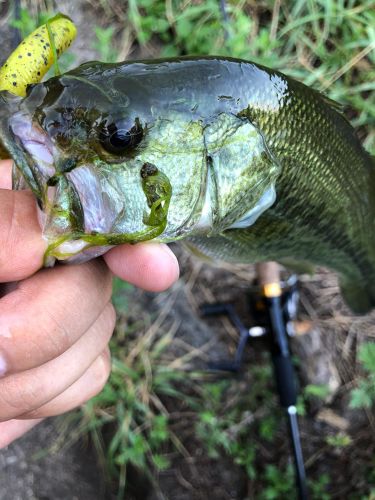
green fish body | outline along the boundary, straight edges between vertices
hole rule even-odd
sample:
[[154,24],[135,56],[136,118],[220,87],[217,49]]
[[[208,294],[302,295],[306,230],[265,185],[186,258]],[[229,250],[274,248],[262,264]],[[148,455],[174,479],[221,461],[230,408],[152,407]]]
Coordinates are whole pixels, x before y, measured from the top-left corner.
[[352,127],[341,113],[337,104],[318,92],[280,73],[246,61],[216,57],[187,58],[132,62],[118,64],[88,63],[68,73],[31,87],[24,99],[0,93],[0,139],[15,160],[14,184],[17,189],[27,185],[37,196],[45,235],[50,245],[45,259],[48,265],[56,259],[79,262],[103,253],[108,246],[126,242],[187,240],[189,245],[210,256],[234,262],[252,263],[269,260],[324,265],[339,272],[344,297],[355,312],[364,312],[375,306],[375,184],[373,159],[362,147]]

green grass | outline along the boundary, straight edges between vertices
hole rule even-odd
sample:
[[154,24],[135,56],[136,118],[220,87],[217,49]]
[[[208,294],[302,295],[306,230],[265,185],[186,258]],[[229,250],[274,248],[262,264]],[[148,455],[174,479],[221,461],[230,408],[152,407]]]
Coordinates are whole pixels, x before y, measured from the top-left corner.
[[[118,497],[123,499],[127,478],[127,470],[130,465],[143,471],[152,483],[155,474],[169,466],[169,460],[163,455],[163,446],[167,440],[178,448],[178,441],[172,434],[168,427],[168,413],[159,399],[163,396],[186,399],[182,391],[185,377],[184,372],[175,369],[161,362],[163,354],[172,342],[173,332],[160,331],[158,327],[158,318],[153,324],[151,315],[143,314],[143,318],[129,326],[125,315],[129,315],[128,300],[132,293],[133,287],[116,279],[113,286],[115,304],[119,319],[117,323],[116,333],[111,343],[112,363],[112,370],[110,378],[103,391],[82,409],[80,427],[80,434],[90,432],[99,454],[103,458],[110,475],[118,480]],[[102,432],[109,424],[113,431],[108,446],[103,445]]]
[[367,343],[362,344],[359,350],[358,357],[362,373],[357,379],[357,387],[351,391],[350,408],[362,408],[371,409],[375,404],[375,343],[365,342]]

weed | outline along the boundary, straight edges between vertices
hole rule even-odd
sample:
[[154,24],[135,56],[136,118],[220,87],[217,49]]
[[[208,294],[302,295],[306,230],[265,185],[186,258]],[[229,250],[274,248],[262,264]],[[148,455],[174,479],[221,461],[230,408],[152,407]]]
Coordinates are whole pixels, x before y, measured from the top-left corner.
[[327,487],[329,483],[329,478],[328,474],[321,474],[317,480],[313,481],[309,481],[308,484],[309,489],[312,499],[319,500],[330,500],[331,496],[327,492]]
[[37,16],[30,15],[29,10],[21,7],[20,12],[19,19],[10,19],[10,25],[18,30],[19,30],[22,40],[26,37],[39,26],[46,23],[48,19],[52,17],[52,14],[48,12],[39,12]]
[[94,27],[95,34],[97,41],[93,44],[93,48],[98,52],[100,60],[104,62],[111,63],[116,61],[118,57],[118,52],[115,48],[113,39],[115,34],[115,27],[111,26],[107,28]]
[[351,438],[348,434],[341,432],[340,433],[333,435],[327,437],[326,440],[327,444],[335,448],[343,448],[348,446],[352,443],[352,439]]
[[130,283],[125,282],[118,278],[114,278],[113,282],[112,297],[113,306],[114,305],[118,315],[122,315],[124,316],[128,313],[129,309],[129,294],[133,291],[133,287]]
[[312,398],[325,399],[330,395],[331,391],[328,385],[320,384],[322,385],[313,384],[309,384],[303,389],[303,394],[307,399]]
[[371,408],[375,403],[375,344],[369,342],[361,345],[358,355],[358,359],[363,371],[364,375],[358,379],[356,388],[352,390],[351,394],[350,407],[353,408]]
[[[173,337],[173,330],[166,333],[160,330],[160,317],[150,324],[151,318],[148,314],[137,322],[130,324],[126,318],[129,312],[129,299],[134,290],[132,286],[115,279],[113,290],[113,300],[119,316],[115,335],[111,343],[112,359],[112,370],[110,378],[103,391],[82,409],[81,420],[82,432],[90,432],[100,456],[104,458],[111,476],[118,478],[119,498],[124,494],[127,477],[127,469],[129,465],[136,467],[152,481],[153,473],[169,467],[169,460],[163,453],[163,448],[167,441],[178,447],[178,442],[169,428],[169,415],[160,399],[162,395],[188,400],[182,391],[186,377],[183,371],[179,371],[165,364],[161,360]],[[104,448],[102,435],[106,430],[110,423],[111,437]]]
[[307,413],[307,408],[309,404],[315,400],[319,399],[324,400],[330,395],[331,391],[328,385],[320,384],[322,385],[314,384],[308,384],[303,388],[302,393],[298,395],[297,404],[297,411],[300,416],[305,416]]
[[[197,413],[196,434],[204,444],[210,457],[218,459],[225,453],[232,458],[234,462],[244,468],[250,480],[254,480],[257,474],[256,458],[258,449],[258,444],[251,436],[258,434],[266,441],[271,441],[279,427],[280,422],[275,411],[275,399],[270,388],[271,372],[271,365],[253,365],[249,379],[245,384],[251,386],[252,390],[245,393],[237,389],[240,383],[233,380],[227,380],[211,383],[207,383],[202,386],[199,399],[195,401],[195,409]],[[260,398],[264,400],[260,408]]]
[[277,467],[273,465],[268,465],[264,474],[263,479],[266,486],[260,495],[260,499],[265,500],[275,500],[289,496],[293,498],[296,494],[294,482],[293,466],[288,466],[285,470],[281,470]]

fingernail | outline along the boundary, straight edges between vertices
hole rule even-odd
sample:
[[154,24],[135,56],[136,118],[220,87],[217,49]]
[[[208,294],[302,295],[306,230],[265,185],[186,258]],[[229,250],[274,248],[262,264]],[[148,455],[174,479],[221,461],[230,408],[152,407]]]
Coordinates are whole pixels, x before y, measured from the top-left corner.
[[158,243],[160,244],[157,244],[162,250],[170,256],[171,255],[173,255],[174,258],[175,256],[174,254],[167,244],[163,243]]
[[0,354],[0,377],[2,377],[6,374],[7,370],[7,364],[5,359],[3,355]]

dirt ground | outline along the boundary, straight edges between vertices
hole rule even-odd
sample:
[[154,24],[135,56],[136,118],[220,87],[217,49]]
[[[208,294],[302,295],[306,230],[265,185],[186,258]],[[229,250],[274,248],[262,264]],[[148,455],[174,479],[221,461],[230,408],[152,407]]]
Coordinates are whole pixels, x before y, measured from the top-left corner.
[[60,438],[59,419],[50,419],[33,429],[30,433],[7,448],[0,451],[0,500],[87,500],[104,499],[104,484],[102,474],[98,473],[98,467],[94,456],[87,443],[81,442],[66,448]]
[[[302,388],[305,384],[326,384],[331,390],[325,401],[315,400],[308,408],[307,414],[300,419],[302,445],[309,479],[316,480],[326,472],[331,478],[328,489],[331,498],[365,498],[370,489],[368,479],[375,454],[375,420],[372,414],[348,408],[349,392],[356,375],[355,362],[356,352],[361,342],[375,339],[375,315],[353,317],[341,299],[335,275],[327,271],[319,270],[313,277],[302,276],[300,285],[301,303],[300,320],[311,321],[310,331],[293,339],[291,345],[293,351],[300,359],[299,376]],[[209,362],[233,356],[238,340],[237,333],[226,318],[203,319],[198,309],[203,303],[228,302],[234,305],[244,323],[250,326],[251,322],[246,305],[249,286],[255,276],[253,266],[210,265],[203,263],[175,245],[173,249],[178,255],[182,271],[180,282],[171,290],[159,295],[135,293],[128,306],[133,315],[141,314],[137,307],[160,314],[165,304],[172,300],[173,304],[161,328],[168,329],[177,321],[179,325],[174,339],[173,356],[181,356],[178,339],[200,354],[191,360],[191,369],[202,369]],[[172,428],[184,445],[187,452],[186,456],[177,456],[170,468],[158,476],[160,491],[149,498],[188,499],[200,500],[208,497],[218,499],[260,499],[261,482],[249,480],[243,470],[224,455],[218,460],[209,459],[205,448],[193,434],[195,415],[190,416],[183,404],[179,408],[175,401],[165,403],[172,416]],[[260,439],[249,426],[250,437],[260,443],[256,464],[257,471],[260,475],[268,463],[283,468],[291,461],[286,425],[282,423],[272,443]],[[264,345],[256,343],[247,346],[244,364],[240,374],[233,377],[233,394],[251,392],[252,377],[251,365],[264,362]],[[327,437],[343,431],[351,437],[351,445],[338,449],[327,445]],[[275,398],[275,412],[279,412]],[[271,389],[274,383],[270,378]]]

